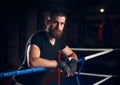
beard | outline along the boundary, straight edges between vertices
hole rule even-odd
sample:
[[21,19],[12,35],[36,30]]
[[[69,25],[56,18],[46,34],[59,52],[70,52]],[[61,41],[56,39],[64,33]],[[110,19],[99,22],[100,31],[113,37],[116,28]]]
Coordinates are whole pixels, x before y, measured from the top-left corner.
[[52,35],[52,37],[57,39],[61,37],[63,33],[63,31],[54,29],[49,28],[49,33],[51,37]]

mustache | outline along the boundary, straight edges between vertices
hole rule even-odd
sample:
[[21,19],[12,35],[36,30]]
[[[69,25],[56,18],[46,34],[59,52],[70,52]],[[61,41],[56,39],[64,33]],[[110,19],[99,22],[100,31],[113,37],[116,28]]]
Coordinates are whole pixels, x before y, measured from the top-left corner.
[[62,31],[58,29],[56,30],[52,30],[55,32],[62,32]]

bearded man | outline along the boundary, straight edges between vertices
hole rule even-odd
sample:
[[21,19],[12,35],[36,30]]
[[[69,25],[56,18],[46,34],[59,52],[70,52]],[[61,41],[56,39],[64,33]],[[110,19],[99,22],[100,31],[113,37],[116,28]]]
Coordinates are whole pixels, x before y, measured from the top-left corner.
[[[63,33],[64,28],[66,20],[66,16],[63,12],[58,10],[59,11],[52,11],[50,15],[45,21],[46,27],[45,31],[40,31],[32,34],[29,39],[26,45],[25,57],[23,62],[19,69],[23,69],[39,67],[47,68],[49,69],[48,71],[40,72],[39,72],[28,74],[16,76],[14,76],[14,80],[16,81],[16,85],[44,85],[45,81],[43,80],[42,80],[46,75],[46,73],[54,72],[53,71],[52,69],[56,69],[58,66],[60,69],[62,74],[63,72],[65,76],[73,76],[75,73],[77,69],[77,60],[78,60],[77,56],[65,42],[61,37]],[[67,60],[68,60],[67,63],[61,60],[58,60],[58,53],[59,51],[62,55],[66,56]],[[51,77],[47,74],[47,78]]]

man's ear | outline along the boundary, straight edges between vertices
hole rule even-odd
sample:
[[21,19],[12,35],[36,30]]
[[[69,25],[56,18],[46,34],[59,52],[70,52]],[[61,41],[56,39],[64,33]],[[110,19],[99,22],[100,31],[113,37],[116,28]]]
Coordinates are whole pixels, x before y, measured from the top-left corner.
[[46,26],[49,25],[50,21],[50,17],[48,17],[50,16],[46,17],[45,22]]

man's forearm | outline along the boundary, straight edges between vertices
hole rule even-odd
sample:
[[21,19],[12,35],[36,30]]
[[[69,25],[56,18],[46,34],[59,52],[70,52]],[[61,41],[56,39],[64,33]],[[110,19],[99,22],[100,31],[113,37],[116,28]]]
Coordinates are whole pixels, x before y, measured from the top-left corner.
[[35,59],[31,59],[28,64],[30,68],[31,67],[41,67],[50,68],[54,68],[58,65],[57,64],[56,60],[50,60],[42,58],[33,58]]

